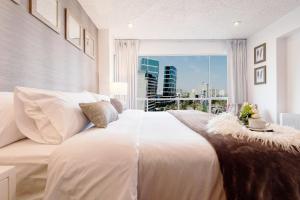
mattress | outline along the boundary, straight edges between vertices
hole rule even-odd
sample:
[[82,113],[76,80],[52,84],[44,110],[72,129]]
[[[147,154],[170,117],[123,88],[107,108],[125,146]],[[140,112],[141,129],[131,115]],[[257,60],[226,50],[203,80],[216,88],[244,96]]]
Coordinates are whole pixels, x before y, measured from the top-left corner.
[[46,183],[47,175],[47,169],[49,157],[58,145],[51,145],[39,144],[32,141],[28,139],[23,139],[0,149],[0,165],[11,165],[16,166],[17,176],[17,200],[35,200],[42,199]]

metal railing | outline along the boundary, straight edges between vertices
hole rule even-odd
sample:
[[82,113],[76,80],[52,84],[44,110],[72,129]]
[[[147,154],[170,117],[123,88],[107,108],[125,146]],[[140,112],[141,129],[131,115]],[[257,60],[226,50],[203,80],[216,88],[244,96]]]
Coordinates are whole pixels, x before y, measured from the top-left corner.
[[154,101],[158,102],[169,101],[176,102],[177,108],[179,111],[180,109],[180,102],[183,101],[207,101],[208,103],[208,112],[211,113],[212,111],[212,101],[217,100],[226,101],[226,109],[228,105],[228,97],[210,97],[208,98],[137,98],[137,101],[141,101],[145,102],[145,111],[148,112],[149,110],[149,101]]

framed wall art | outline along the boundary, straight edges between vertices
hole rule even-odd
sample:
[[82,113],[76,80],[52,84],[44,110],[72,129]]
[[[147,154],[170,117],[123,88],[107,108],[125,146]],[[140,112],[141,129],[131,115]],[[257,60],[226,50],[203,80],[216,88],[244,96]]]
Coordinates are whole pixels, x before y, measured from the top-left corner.
[[254,48],[254,64],[258,64],[262,62],[265,62],[266,60],[266,43],[263,44],[258,46]]
[[65,36],[67,41],[68,41],[75,46],[80,49],[83,49],[83,30],[79,22],[71,13],[68,9],[65,9]]
[[263,67],[258,67],[254,69],[254,83],[255,85],[266,84],[266,76],[267,78],[266,70],[266,66],[261,66]]
[[30,0],[30,11],[33,16],[34,16],[49,27],[58,33],[60,33],[60,5],[59,0]]
[[84,46],[84,50],[85,54],[92,58],[93,59],[95,59],[96,55],[96,48],[95,48],[96,46],[94,37],[85,29],[84,32],[84,39],[85,37],[84,41],[85,45]]

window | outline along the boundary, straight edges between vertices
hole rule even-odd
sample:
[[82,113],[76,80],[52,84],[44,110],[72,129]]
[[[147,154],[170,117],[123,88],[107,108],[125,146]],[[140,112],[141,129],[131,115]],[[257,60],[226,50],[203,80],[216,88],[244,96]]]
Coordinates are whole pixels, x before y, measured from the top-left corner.
[[138,109],[142,109],[146,111],[163,111],[171,109],[180,109],[185,110],[189,109],[198,110],[206,112],[219,113],[226,111],[227,105],[227,56],[139,56],[138,81]]

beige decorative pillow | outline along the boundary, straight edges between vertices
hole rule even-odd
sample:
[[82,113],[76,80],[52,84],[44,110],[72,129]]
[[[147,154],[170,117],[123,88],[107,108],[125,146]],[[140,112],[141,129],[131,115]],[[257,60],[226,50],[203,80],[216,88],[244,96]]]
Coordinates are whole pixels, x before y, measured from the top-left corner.
[[122,113],[124,108],[123,107],[123,103],[117,99],[115,98],[111,98],[110,101],[113,106],[117,111],[118,113]]
[[81,109],[86,116],[96,127],[101,128],[106,128],[109,123],[117,120],[118,118],[118,113],[115,108],[114,108],[110,102],[102,101],[98,101],[100,102],[88,103],[80,103],[79,105]]

